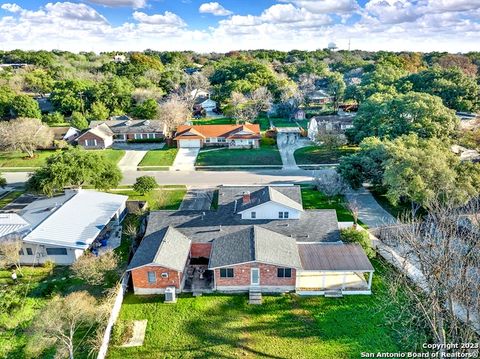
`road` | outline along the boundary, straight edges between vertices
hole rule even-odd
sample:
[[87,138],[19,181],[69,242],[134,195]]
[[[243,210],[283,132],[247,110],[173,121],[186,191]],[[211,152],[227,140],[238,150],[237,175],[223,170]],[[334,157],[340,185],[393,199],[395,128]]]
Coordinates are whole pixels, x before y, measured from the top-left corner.
[[[293,183],[310,182],[313,178],[313,171],[299,170],[262,170],[260,171],[197,171],[193,172],[179,171],[123,171],[123,179],[121,184],[133,184],[137,177],[147,175],[154,176],[159,184],[164,185],[173,184],[202,187],[213,187],[224,184],[229,185],[236,184],[240,185],[257,184],[276,184]],[[6,172],[2,174],[10,185],[21,185],[28,179],[28,173],[24,172]]]

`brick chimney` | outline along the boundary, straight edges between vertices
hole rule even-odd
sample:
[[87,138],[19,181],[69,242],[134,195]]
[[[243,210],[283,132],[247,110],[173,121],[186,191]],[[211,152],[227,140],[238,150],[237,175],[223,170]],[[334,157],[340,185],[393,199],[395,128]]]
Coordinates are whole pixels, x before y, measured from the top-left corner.
[[244,193],[243,191],[243,205],[245,205],[249,203],[250,203],[251,197],[251,195],[249,191],[245,191]]

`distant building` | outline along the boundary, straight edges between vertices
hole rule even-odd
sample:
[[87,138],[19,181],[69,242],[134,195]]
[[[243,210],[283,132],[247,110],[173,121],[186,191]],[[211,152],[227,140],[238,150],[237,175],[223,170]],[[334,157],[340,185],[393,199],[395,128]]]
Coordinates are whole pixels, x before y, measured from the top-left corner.
[[117,54],[113,57],[113,61],[116,63],[125,63],[126,61],[126,57],[125,55]]
[[305,120],[306,118],[306,114],[304,110],[298,109],[300,110],[297,110],[294,114],[294,116],[293,116],[295,120]]
[[332,115],[330,116],[316,116],[310,119],[308,126],[308,137],[312,140],[316,140],[319,134],[325,133],[344,134],[346,130],[353,127],[353,123],[354,115],[346,115],[342,116],[338,115]]

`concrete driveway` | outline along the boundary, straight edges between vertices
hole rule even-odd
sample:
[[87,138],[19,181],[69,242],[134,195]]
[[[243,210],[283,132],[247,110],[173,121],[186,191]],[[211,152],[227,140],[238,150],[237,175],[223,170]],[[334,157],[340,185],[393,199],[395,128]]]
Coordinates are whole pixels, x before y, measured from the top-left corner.
[[307,139],[299,137],[296,134],[284,133],[279,132],[277,136],[277,145],[279,149],[282,160],[283,165],[282,169],[287,170],[295,170],[299,168],[296,163],[294,155],[295,150],[304,147],[311,145],[311,141]]
[[211,206],[213,197],[214,189],[189,189],[186,194],[180,206],[180,210],[209,210]]
[[148,152],[145,150],[127,150],[122,158],[118,163],[119,168],[123,171],[126,170],[137,170],[138,165],[146,154]]
[[172,171],[195,171],[195,162],[199,152],[201,148],[180,148],[177,154],[173,164],[170,169]]

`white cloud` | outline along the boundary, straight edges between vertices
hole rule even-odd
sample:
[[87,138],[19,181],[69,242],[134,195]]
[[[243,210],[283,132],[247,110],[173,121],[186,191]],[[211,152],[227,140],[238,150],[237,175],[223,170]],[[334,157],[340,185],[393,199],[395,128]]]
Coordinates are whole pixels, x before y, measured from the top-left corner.
[[292,3],[298,7],[303,8],[309,11],[314,13],[329,14],[352,13],[359,9],[359,6],[356,0],[281,0],[279,1]]
[[203,3],[199,8],[199,12],[202,13],[208,13],[212,14],[216,16],[227,16],[233,14],[233,12],[224,8],[222,5],[217,2],[211,2],[207,3]]
[[133,18],[137,21],[144,24],[155,25],[165,25],[177,27],[184,27],[187,25],[182,18],[172,12],[166,11],[163,15],[161,14],[147,15],[146,13],[135,11],[133,14]]
[[0,8],[9,12],[14,13],[20,12],[22,9],[20,6],[14,3],[4,3],[6,4],[2,4]]
[[88,2],[106,6],[111,7],[131,7],[135,9],[142,8],[146,6],[147,4],[147,0],[87,0]]

